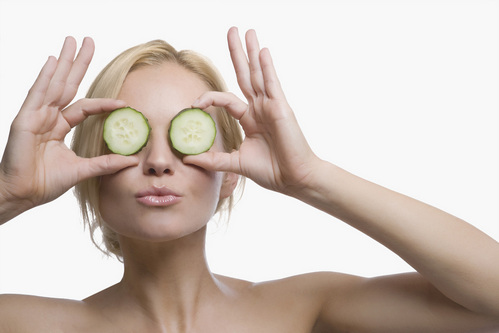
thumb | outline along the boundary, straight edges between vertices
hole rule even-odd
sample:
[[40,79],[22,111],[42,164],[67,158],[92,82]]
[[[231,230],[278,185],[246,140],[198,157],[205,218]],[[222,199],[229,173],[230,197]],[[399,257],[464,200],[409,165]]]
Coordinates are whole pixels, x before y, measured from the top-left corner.
[[223,152],[215,152],[210,151],[197,155],[186,155],[183,159],[184,164],[190,164],[195,165],[204,169],[211,171],[217,171],[230,172],[238,174],[241,174],[241,170],[239,160],[239,152],[235,151],[231,153]]
[[139,160],[137,156],[134,155],[130,156],[125,156],[114,154],[110,154],[108,155],[103,155],[92,158],[84,159],[85,163],[82,163],[79,174],[79,181],[94,177],[99,176],[110,174],[117,172],[125,168],[135,166],[139,164]]

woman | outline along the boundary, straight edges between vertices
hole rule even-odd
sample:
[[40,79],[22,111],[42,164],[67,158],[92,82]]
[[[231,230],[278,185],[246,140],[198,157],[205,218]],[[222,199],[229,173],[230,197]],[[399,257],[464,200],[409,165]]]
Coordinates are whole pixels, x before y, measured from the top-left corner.
[[[5,222],[26,210],[54,199],[77,183],[80,203],[88,221],[103,229],[107,250],[121,257],[125,267],[123,279],[117,284],[82,301],[72,301],[13,295],[0,296],[0,331],[197,332],[328,332],[343,331],[366,332],[493,331],[499,329],[499,246],[496,241],[464,222],[437,209],[359,178],[317,157],[308,146],[282,91],[268,49],[260,49],[254,30],[246,34],[247,56],[243,50],[236,28],[232,28],[228,35],[229,48],[239,84],[247,102],[210,84],[205,69],[193,68],[181,60],[162,57],[130,68],[124,74],[124,83],[99,96],[98,82],[106,81],[99,76],[90,92],[92,99],[81,100],[68,107],[86,70],[93,51],[92,41],[87,38],[74,62],[75,40],[67,39],[58,61],[49,58],[14,122],[0,170],[0,221]],[[238,175],[249,178],[264,187],[299,199],[350,224],[388,247],[414,267],[418,272],[370,279],[335,273],[314,273],[258,284],[213,274],[208,267],[204,253],[206,222],[228,202],[237,184]],[[152,124],[151,137],[146,147],[135,156],[103,155],[102,143],[91,142],[91,129],[98,131],[102,116],[83,121],[87,116],[101,114],[128,105],[142,111]],[[173,152],[167,139],[168,123],[178,111],[189,106],[202,108],[214,115],[218,128],[232,129],[232,140],[229,134],[220,135],[210,151],[201,155],[183,157]],[[74,149],[81,157],[64,147],[63,139],[71,128],[84,122],[75,135]],[[240,146],[233,125],[226,123],[225,111],[238,120],[246,134]]]

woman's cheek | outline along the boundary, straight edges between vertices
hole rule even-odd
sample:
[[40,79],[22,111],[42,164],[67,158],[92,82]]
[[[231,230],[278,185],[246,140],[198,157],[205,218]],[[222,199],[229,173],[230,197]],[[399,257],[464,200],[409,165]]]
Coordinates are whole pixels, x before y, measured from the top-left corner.
[[191,193],[196,193],[200,201],[204,201],[207,205],[212,206],[216,206],[218,203],[218,199],[220,194],[221,184],[221,177],[219,172],[210,172],[204,171],[206,174],[203,180],[199,179],[199,180],[194,186],[197,188],[193,188]]
[[126,204],[123,197],[126,192],[126,190],[120,186],[126,182],[126,180],[121,180],[118,174],[114,175],[104,176],[101,179],[99,194],[99,207],[102,217],[105,221],[109,221],[122,212],[126,209]]

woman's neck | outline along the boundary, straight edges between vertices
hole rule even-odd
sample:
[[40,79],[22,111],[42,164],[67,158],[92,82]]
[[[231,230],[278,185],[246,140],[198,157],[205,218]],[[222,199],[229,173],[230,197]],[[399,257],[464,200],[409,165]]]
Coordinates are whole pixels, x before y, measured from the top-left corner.
[[196,232],[183,238],[163,243],[144,242],[125,238],[119,239],[122,247],[125,270],[123,278],[119,285],[124,300],[136,304],[157,322],[169,323],[180,322],[177,324],[187,325],[192,322],[202,309],[203,300],[211,298],[221,293],[218,282],[209,270],[205,253],[205,245],[206,227]]

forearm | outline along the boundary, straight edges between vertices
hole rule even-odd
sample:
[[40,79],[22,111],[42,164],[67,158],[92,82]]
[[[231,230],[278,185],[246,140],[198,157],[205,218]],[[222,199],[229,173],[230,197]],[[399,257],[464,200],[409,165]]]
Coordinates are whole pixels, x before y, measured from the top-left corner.
[[493,239],[469,224],[436,208],[364,180],[326,162],[321,162],[318,167],[314,177],[309,178],[309,186],[296,197],[342,220],[385,245],[404,259],[449,298],[472,310],[499,314],[499,244]]

